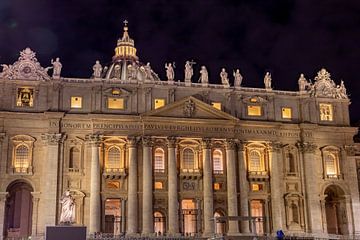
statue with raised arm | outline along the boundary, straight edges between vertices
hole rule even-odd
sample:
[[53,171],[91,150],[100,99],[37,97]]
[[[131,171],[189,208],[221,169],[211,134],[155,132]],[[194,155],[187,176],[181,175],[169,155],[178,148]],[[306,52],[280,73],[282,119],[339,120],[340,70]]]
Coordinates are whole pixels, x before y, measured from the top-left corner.
[[271,74],[268,72],[267,71],[264,77],[265,90],[266,89],[271,89],[271,80],[272,82]]
[[193,75],[193,69],[192,65],[196,63],[192,61],[190,62],[191,61],[186,61],[185,66],[185,82],[190,82],[191,84],[191,79]]
[[348,98],[347,91],[345,87],[344,82],[345,81],[341,80],[341,83],[339,87],[339,92],[340,98],[346,99]]
[[75,222],[75,203],[74,199],[71,195],[70,191],[68,189],[63,195],[63,196],[60,202],[61,202],[62,206],[60,218],[60,223],[65,224],[71,224]]
[[144,67],[143,65],[143,70],[145,77],[146,80],[154,80],[153,76],[152,75],[152,70],[150,64],[150,62],[148,62]]
[[235,88],[240,88],[241,86],[242,80],[243,78],[239,70],[240,69],[236,69],[236,71],[233,71],[234,80],[234,84]]
[[100,64],[99,60],[96,60],[95,66],[94,64],[93,67],[93,76],[96,80],[96,78],[101,78],[101,74],[103,69],[101,64]]
[[174,68],[172,64],[173,63],[169,63],[167,64],[165,63],[166,74],[168,81],[174,81]]
[[200,72],[201,75],[199,80],[202,84],[203,86],[207,86],[208,84],[208,72],[205,66],[202,66]]
[[59,58],[58,56],[55,61],[52,58],[51,63],[53,66],[53,78],[60,78],[61,71],[62,67],[62,65]]
[[228,77],[228,73],[226,72],[225,68],[222,68],[221,73],[220,71],[220,76],[222,84],[225,88],[228,88],[230,86]]

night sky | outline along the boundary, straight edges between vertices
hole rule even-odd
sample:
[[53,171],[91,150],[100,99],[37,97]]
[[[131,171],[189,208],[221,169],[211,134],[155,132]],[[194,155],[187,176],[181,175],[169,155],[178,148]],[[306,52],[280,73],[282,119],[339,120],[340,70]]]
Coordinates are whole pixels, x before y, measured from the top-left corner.
[[123,20],[128,19],[130,36],[134,39],[140,61],[151,62],[152,68],[165,80],[164,62],[176,62],[175,79],[184,79],[184,61],[193,59],[196,63],[193,80],[198,79],[200,66],[205,64],[209,71],[209,75],[211,83],[220,83],[219,74],[222,67],[226,68],[230,76],[234,68],[239,68],[244,78],[242,85],[248,87],[263,87],[263,77],[266,71],[271,71],[274,89],[283,90],[298,90],[297,81],[300,73],[304,73],[307,78],[313,79],[320,68],[325,67],[331,74],[334,81],[338,84],[343,79],[351,99],[350,112],[352,124],[360,121],[360,82],[358,78],[360,71],[360,0],[320,0],[312,1],[298,0],[262,1],[258,0],[240,1],[191,1],[149,0],[145,1],[103,0],[0,0],[0,63],[12,64],[18,57],[19,51],[27,47],[37,52],[37,56],[43,67],[50,66],[51,58],[59,57],[63,65],[62,77],[91,77],[93,65],[98,58],[103,65],[110,63],[117,39],[122,36]]

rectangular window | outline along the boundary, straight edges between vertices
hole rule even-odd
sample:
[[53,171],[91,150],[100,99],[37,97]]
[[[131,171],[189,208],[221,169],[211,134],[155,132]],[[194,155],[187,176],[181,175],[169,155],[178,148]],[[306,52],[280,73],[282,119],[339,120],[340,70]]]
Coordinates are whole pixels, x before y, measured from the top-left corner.
[[157,109],[164,106],[165,104],[165,99],[155,99],[154,102],[154,108]]
[[154,188],[157,189],[163,189],[163,183],[159,181],[156,181],[154,184]]
[[282,118],[285,119],[291,119],[292,117],[292,109],[288,107],[282,107]]
[[333,108],[331,104],[327,104],[321,103],[319,104],[320,116],[320,120],[323,121],[333,121]]
[[263,189],[263,185],[262,184],[254,183],[252,184],[251,185],[251,189],[253,192],[262,191]]
[[82,108],[82,97],[78,97],[79,96],[75,97],[71,97],[71,108],[75,108],[78,109]]
[[248,112],[248,116],[260,116],[262,115],[261,110],[261,106],[249,105],[247,108]]
[[212,102],[212,106],[215,108],[219,110],[221,110],[221,103],[219,102]]
[[21,107],[33,107],[34,101],[34,89],[32,88],[25,87],[21,88],[18,88],[17,91],[17,99],[16,106]]
[[122,98],[108,98],[108,109],[122,109],[126,108],[124,106],[124,99]]
[[216,183],[218,182],[214,183],[214,190],[220,190],[221,188],[221,183]]

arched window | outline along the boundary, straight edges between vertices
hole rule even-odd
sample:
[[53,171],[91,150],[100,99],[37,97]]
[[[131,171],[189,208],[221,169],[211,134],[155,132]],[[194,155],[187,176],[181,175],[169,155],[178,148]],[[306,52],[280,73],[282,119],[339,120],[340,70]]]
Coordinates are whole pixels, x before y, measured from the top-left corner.
[[106,168],[110,170],[111,169],[117,169],[121,168],[121,152],[119,148],[114,146],[113,146],[108,149],[108,155],[106,164]]
[[249,160],[249,171],[261,171],[262,169],[261,159],[261,155],[260,152],[256,151],[257,150],[252,150],[249,155],[250,159]]
[[15,152],[14,168],[15,172],[20,173],[26,173],[28,170],[30,158],[30,153],[29,149],[25,144],[24,146],[23,144],[16,147]]
[[288,168],[288,172],[291,173],[295,173],[296,171],[295,159],[293,154],[291,153],[286,153],[286,156]]
[[154,212],[154,230],[155,234],[159,236],[164,235],[165,231],[165,218],[161,212]]
[[74,147],[73,146],[70,150],[69,164],[69,168],[72,169],[79,169],[80,167],[80,152],[78,148]]
[[337,174],[336,163],[336,157],[332,154],[328,153],[330,154],[326,154],[325,159],[325,170],[327,175],[335,175]]
[[160,173],[164,173],[165,171],[165,161],[164,150],[160,148],[156,148],[154,156],[154,168],[155,172]]
[[213,153],[213,173],[216,174],[223,174],[223,156],[221,151],[219,150],[215,150]]
[[183,169],[194,169],[195,167],[194,157],[194,153],[192,149],[188,148],[187,148],[183,150]]

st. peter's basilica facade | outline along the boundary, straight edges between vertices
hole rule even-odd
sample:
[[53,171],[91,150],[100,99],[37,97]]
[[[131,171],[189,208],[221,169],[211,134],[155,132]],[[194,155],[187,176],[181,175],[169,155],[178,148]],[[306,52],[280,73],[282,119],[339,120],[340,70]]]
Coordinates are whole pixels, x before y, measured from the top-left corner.
[[[75,224],[87,226],[88,233],[134,236],[211,237],[214,233],[232,236],[273,234],[281,228],[287,236],[330,237],[360,237],[360,208],[357,172],[360,167],[360,157],[356,157],[359,152],[352,140],[358,129],[350,127],[348,98],[343,81],[337,86],[325,69],[320,70],[312,83],[302,75],[298,78],[299,91],[279,91],[272,88],[270,72],[265,74],[263,88],[242,87],[242,77],[239,71],[233,71],[234,86],[229,86],[229,75],[224,68],[219,75],[220,84],[210,84],[206,66],[202,66],[200,74],[193,71],[193,61],[185,64],[185,79],[180,81],[175,78],[172,64],[166,64],[166,80],[160,79],[150,66],[139,61],[134,43],[125,24],[123,37],[119,39],[111,65],[104,67],[97,61],[91,78],[68,78],[61,76],[62,65],[59,58],[52,62],[52,77],[48,73],[49,68],[43,68],[30,48],[21,51],[19,59],[13,65],[2,65],[0,76],[0,238],[22,237],[43,238],[45,227],[59,224],[62,193],[69,190],[75,202]],[[200,77],[198,84],[194,77]]]

